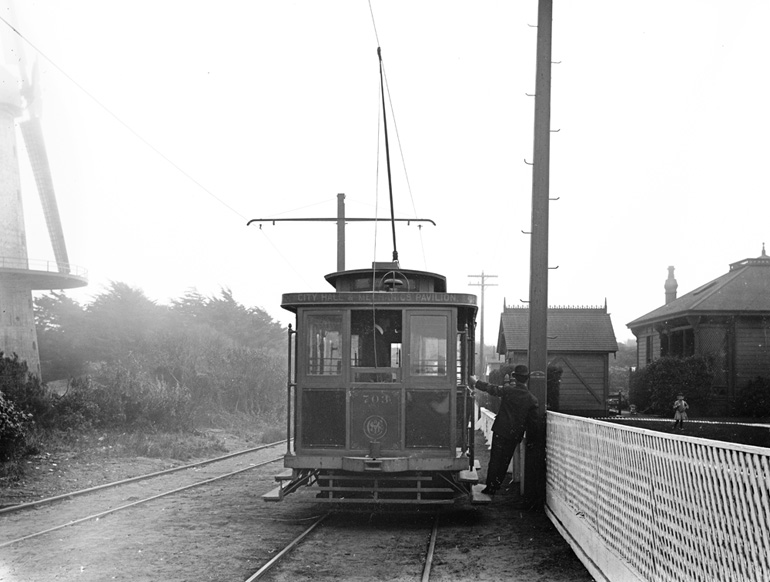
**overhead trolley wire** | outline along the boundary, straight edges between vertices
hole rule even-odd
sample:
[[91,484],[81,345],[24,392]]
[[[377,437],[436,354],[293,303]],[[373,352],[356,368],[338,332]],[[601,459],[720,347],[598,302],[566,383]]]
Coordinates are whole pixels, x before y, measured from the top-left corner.
[[372,20],[373,27],[376,41],[378,46],[381,46],[380,43],[376,25],[375,17],[374,17],[372,5],[371,0],[369,0],[368,3]]

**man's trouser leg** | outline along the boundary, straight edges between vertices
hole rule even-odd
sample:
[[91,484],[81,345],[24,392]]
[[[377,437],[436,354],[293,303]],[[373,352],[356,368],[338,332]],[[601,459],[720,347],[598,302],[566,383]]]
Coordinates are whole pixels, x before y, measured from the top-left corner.
[[498,490],[503,481],[512,457],[515,444],[512,439],[503,437],[494,432],[486,481],[488,487],[494,490]]

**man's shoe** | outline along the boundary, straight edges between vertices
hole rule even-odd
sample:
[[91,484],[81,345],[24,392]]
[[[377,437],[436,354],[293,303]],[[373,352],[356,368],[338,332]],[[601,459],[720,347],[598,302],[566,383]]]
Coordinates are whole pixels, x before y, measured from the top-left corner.
[[496,494],[497,489],[489,486],[487,486],[480,492],[483,494],[492,496]]

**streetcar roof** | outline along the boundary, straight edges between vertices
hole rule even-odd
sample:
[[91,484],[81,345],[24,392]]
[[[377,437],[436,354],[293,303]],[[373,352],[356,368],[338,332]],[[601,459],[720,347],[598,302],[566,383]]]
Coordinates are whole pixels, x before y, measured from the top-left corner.
[[439,274],[420,270],[404,269],[396,263],[374,263],[371,268],[341,271],[329,274],[324,277],[335,289],[331,292],[289,293],[282,295],[282,307],[293,312],[300,306],[331,305],[370,305],[375,304],[392,306],[399,305],[449,305],[476,308],[476,296],[471,294],[447,292],[446,278]]
[[[372,290],[372,281],[376,289],[378,280],[389,275],[393,276],[395,280],[421,282],[420,287],[425,287],[426,282],[433,292],[446,292],[447,287],[446,278],[442,275],[425,271],[401,268],[397,262],[389,262],[385,263],[375,262],[371,268],[366,269],[348,270],[331,273],[324,277],[337,291],[347,290],[352,287],[369,287],[365,290]],[[391,290],[398,291],[406,290],[403,285],[397,285]]]

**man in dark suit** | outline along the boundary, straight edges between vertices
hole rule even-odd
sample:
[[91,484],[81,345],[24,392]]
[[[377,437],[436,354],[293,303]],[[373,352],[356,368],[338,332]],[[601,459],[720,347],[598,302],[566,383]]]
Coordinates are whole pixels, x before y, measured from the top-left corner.
[[470,386],[501,398],[500,407],[492,427],[493,435],[485,489],[481,492],[493,496],[501,486],[514,452],[527,430],[532,430],[536,427],[538,404],[537,398],[529,392],[527,385],[529,374],[526,365],[517,365],[514,369],[512,382],[507,375],[502,387],[480,381],[473,375],[470,379]]

